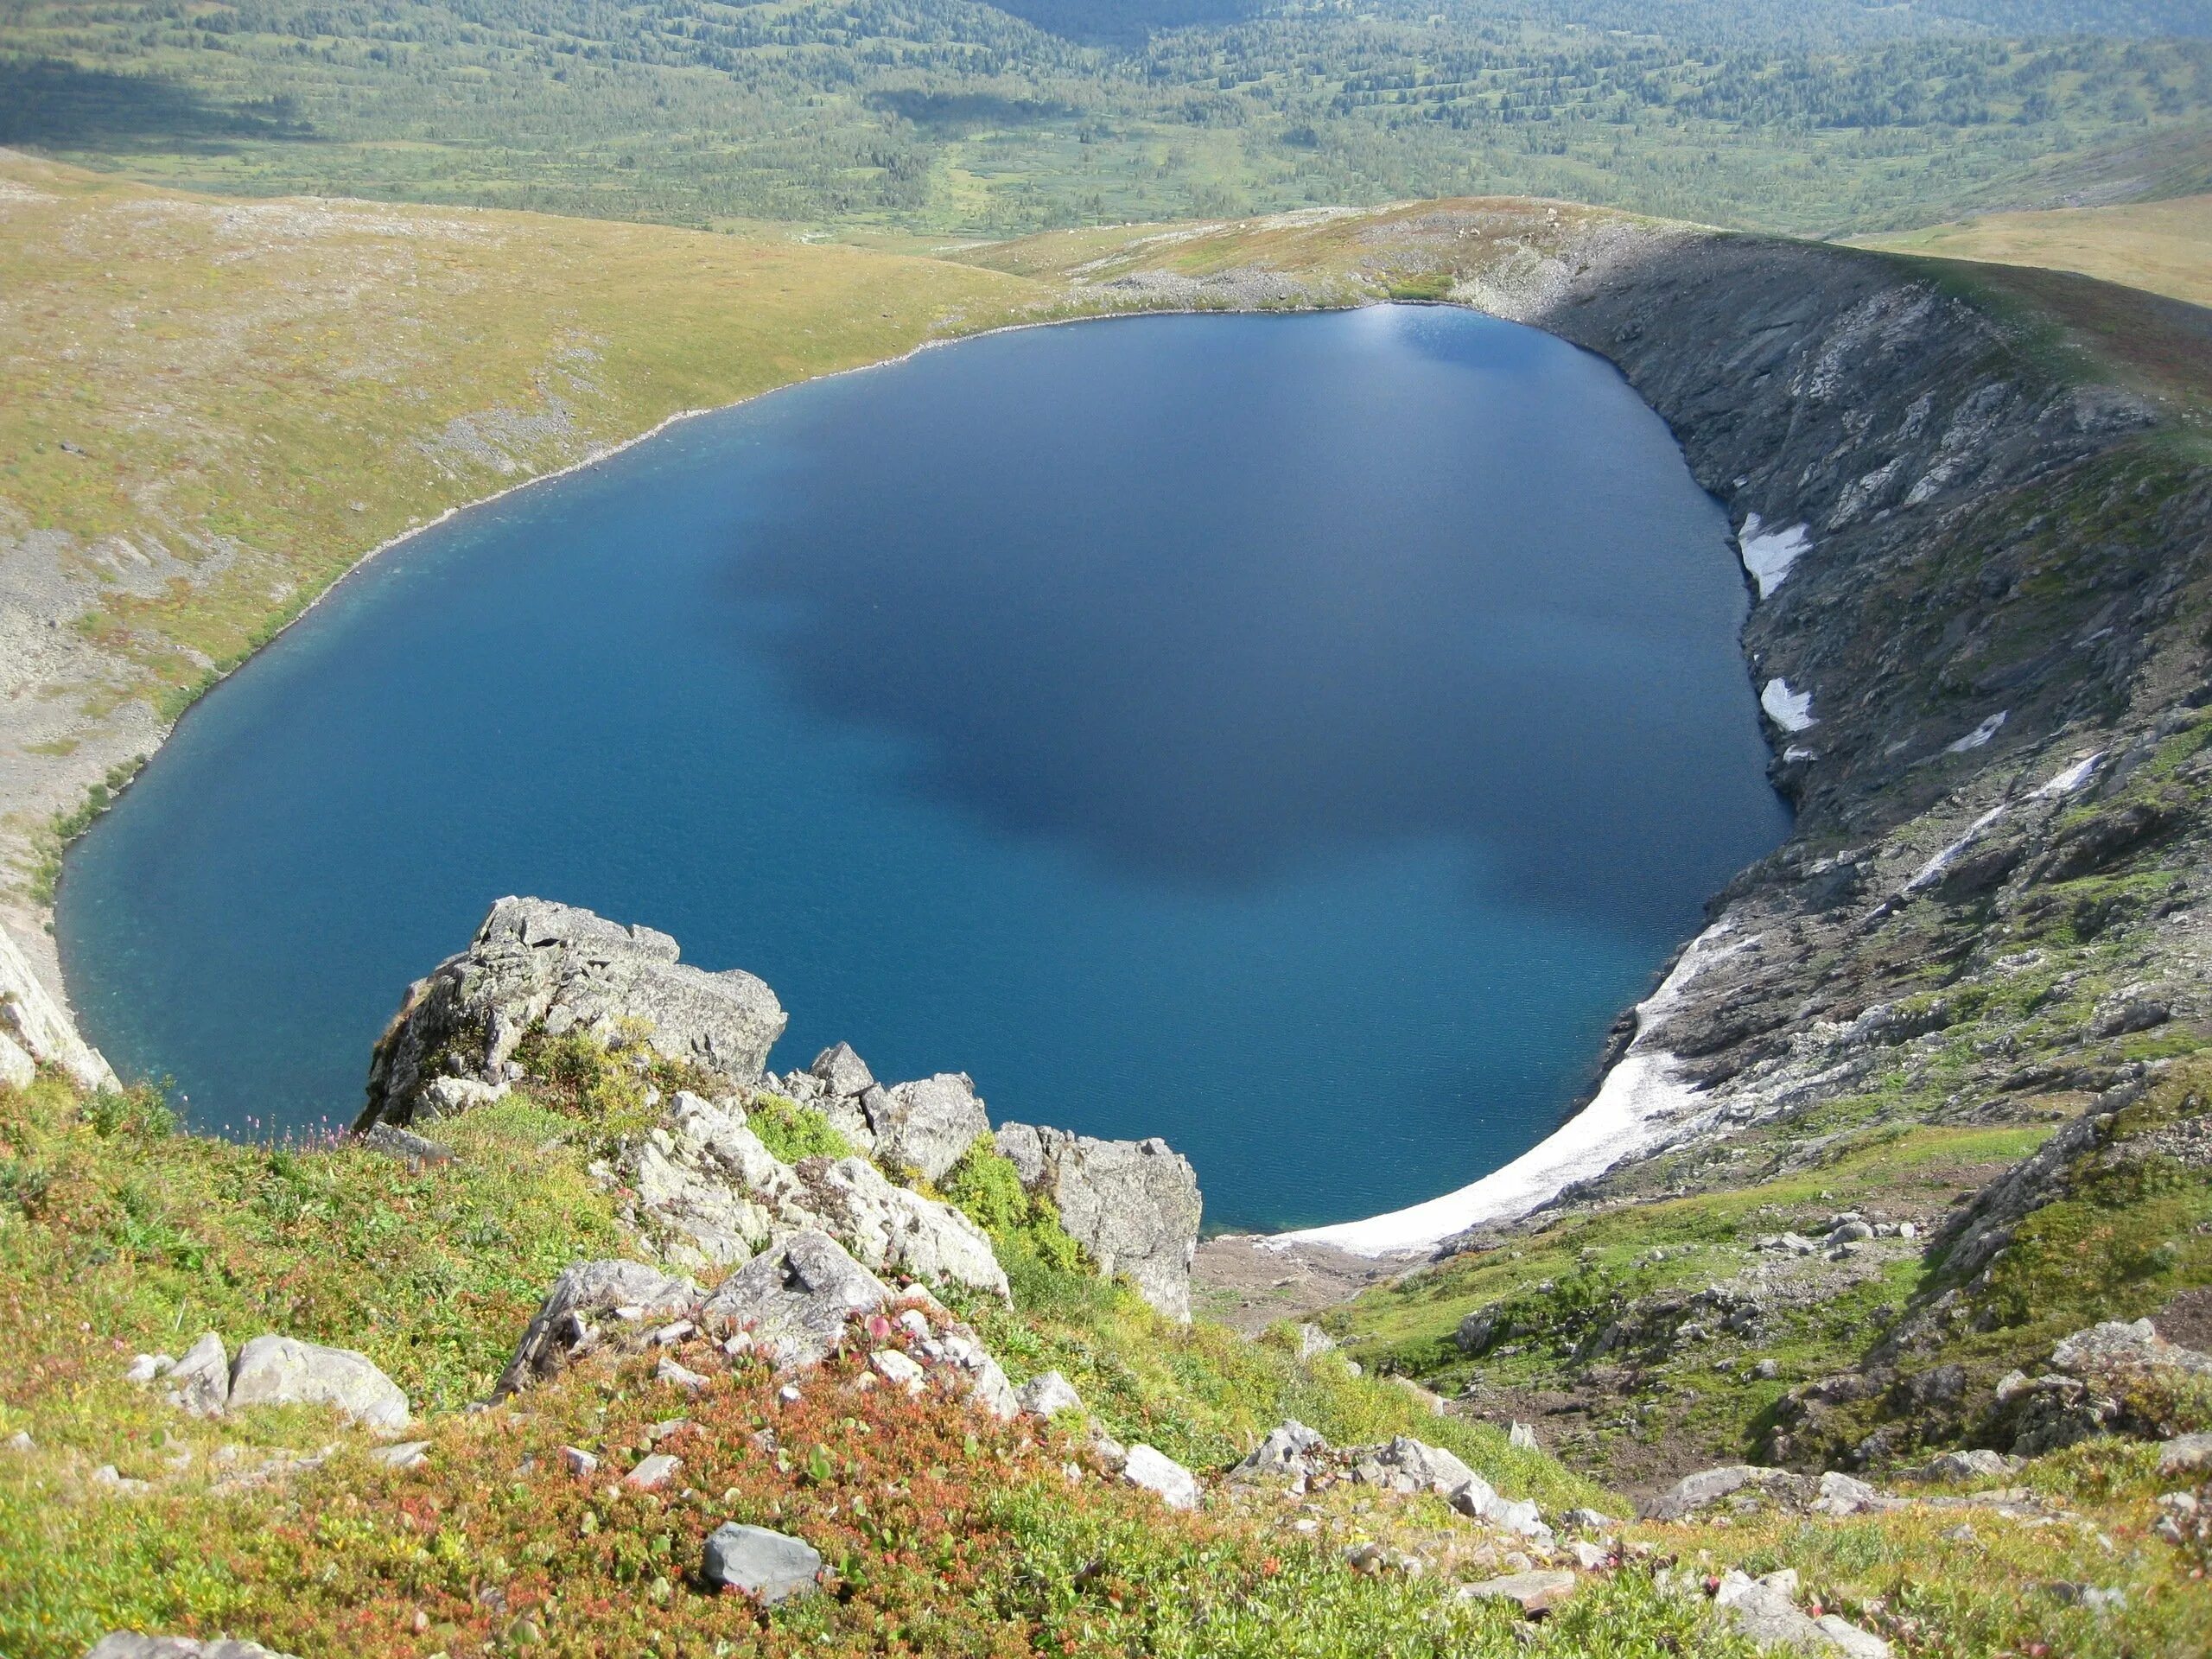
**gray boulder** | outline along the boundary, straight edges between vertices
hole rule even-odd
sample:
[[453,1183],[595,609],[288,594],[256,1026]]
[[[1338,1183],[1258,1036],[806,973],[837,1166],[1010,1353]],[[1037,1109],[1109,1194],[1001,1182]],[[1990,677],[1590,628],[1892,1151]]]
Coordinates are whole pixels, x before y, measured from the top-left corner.
[[810,1068],[810,1074],[823,1084],[827,1096],[840,1098],[861,1096],[876,1085],[876,1081],[871,1071],[850,1045],[841,1042],[818,1054]]
[[1128,1447],[1121,1468],[1122,1478],[1129,1484],[1154,1493],[1171,1508],[1192,1510],[1198,1507],[1201,1493],[1195,1476],[1186,1468],[1151,1446],[1139,1443]]
[[251,1338],[242,1347],[229,1377],[228,1409],[263,1405],[311,1404],[333,1406],[356,1421],[378,1430],[405,1427],[410,1414],[406,1395],[365,1356],[355,1351],[323,1346],[272,1333]]
[[1643,1519],[1678,1522],[1710,1505],[1749,1490],[1763,1493],[1779,1492],[1792,1497],[1810,1498],[1817,1493],[1817,1485],[1810,1478],[1783,1470],[1749,1465],[1724,1465],[1685,1476],[1667,1491],[1644,1503],[1639,1511]]
[[716,1589],[734,1588],[755,1598],[764,1605],[773,1605],[791,1598],[814,1593],[823,1560],[818,1552],[798,1538],[756,1526],[728,1522],[715,1529],[705,1541],[702,1577]]
[[165,1375],[169,1402],[196,1416],[220,1415],[231,1403],[231,1361],[219,1335],[209,1331]]
[[1445,1495],[1478,1480],[1475,1472],[1452,1452],[1402,1434],[1387,1444],[1357,1455],[1353,1471],[1357,1479],[1406,1493],[1429,1491]]
[[118,1632],[105,1636],[86,1653],[86,1659],[289,1659],[253,1642],[220,1638],[206,1641],[188,1637]]
[[375,1051],[368,1082],[368,1103],[355,1128],[364,1132],[379,1122],[406,1126],[425,1113],[427,1092],[442,1075],[495,1089],[507,1083],[506,1065],[524,1035],[538,1025],[556,1035],[580,1027],[603,1043],[639,1033],[658,1053],[749,1085],[760,1081],[769,1049],[784,1031],[787,1017],[767,985],[740,969],[712,973],[680,963],[676,941],[652,929],[620,925],[587,911],[536,899],[509,897],[497,901],[469,947],[413,986]]
[[985,1106],[966,1074],[938,1073],[928,1078],[899,1084],[886,1090],[870,1090],[861,1100],[876,1139],[875,1154],[887,1163],[912,1168],[931,1183],[940,1181],[978,1138],[990,1133]]
[[1084,1248],[1103,1273],[1125,1274],[1155,1309],[1185,1323],[1191,1318],[1190,1274],[1202,1212],[1202,1198],[1192,1166],[1157,1137],[1140,1141],[1096,1140],[1049,1128],[1009,1122],[997,1132],[996,1148],[1014,1164],[1026,1187],[1052,1200],[1064,1227]]
[[918,1279],[957,1282],[1007,1300],[1010,1289],[987,1234],[962,1211],[890,1182],[875,1165],[858,1157],[804,1160],[796,1172],[806,1188],[808,1209],[865,1267],[879,1271],[898,1270]]
[[837,1345],[852,1315],[874,1311],[892,1300],[892,1292],[867,1271],[829,1234],[810,1230],[795,1233],[777,1243],[724,1281],[702,1308],[702,1319],[734,1325],[749,1333],[755,1348],[786,1367],[818,1364]]
[[515,1354],[499,1380],[494,1393],[503,1398],[555,1376],[575,1357],[601,1344],[602,1325],[641,1325],[647,1320],[675,1317],[690,1310],[700,1299],[699,1287],[688,1279],[672,1276],[640,1262],[610,1260],[575,1264],[560,1274],[528,1325]]

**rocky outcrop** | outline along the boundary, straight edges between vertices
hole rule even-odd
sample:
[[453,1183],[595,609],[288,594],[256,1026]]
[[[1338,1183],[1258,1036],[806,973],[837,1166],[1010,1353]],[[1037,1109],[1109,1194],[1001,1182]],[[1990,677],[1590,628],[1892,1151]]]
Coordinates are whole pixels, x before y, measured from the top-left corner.
[[1192,1166],[1158,1138],[1138,1141],[1098,1140],[1048,1128],[1008,1122],[997,1132],[996,1147],[1014,1166],[1027,1188],[1052,1200],[1066,1230],[1084,1248],[1103,1273],[1127,1275],[1151,1305],[1173,1319],[1190,1319],[1190,1273],[1202,1211],[1202,1200]]
[[27,1087],[40,1064],[54,1066],[86,1090],[116,1089],[120,1085],[105,1058],[82,1039],[61,1007],[48,992],[3,925],[0,926],[0,1082]]
[[784,1029],[787,1018],[771,990],[754,976],[735,969],[711,973],[680,962],[677,941],[652,929],[613,924],[588,911],[535,899],[510,897],[497,901],[468,948],[413,986],[373,1054],[366,1106],[355,1127],[362,1131],[380,1122],[405,1127],[506,1088],[515,1048],[533,1028],[556,1036],[582,1029],[602,1042],[636,1039],[664,1058],[747,1086],[760,1081],[769,1050]]
[[860,1266],[834,1239],[821,1232],[807,1231],[789,1236],[729,1276],[702,1306],[702,1316],[734,1325],[747,1337],[750,1347],[785,1366],[817,1364],[837,1345],[852,1315],[878,1311],[892,1300],[892,1291]]

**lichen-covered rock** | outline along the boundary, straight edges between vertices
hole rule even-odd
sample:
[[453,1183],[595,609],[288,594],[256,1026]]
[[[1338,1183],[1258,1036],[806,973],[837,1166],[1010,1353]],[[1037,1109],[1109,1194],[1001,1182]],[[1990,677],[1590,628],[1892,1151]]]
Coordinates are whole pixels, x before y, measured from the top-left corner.
[[785,1366],[817,1364],[837,1345],[852,1315],[876,1311],[892,1300],[890,1290],[865,1269],[830,1235],[817,1231],[802,1231],[781,1239],[725,1280],[702,1307],[702,1319],[731,1325],[748,1333],[755,1349]]
[[1325,1449],[1326,1440],[1318,1432],[1294,1420],[1287,1420],[1268,1433],[1255,1448],[1230,1469],[1231,1478],[1279,1478],[1294,1479],[1312,1475],[1316,1468],[1313,1454]]
[[985,1106],[966,1074],[938,1073],[928,1078],[899,1084],[885,1090],[870,1090],[860,1097],[875,1137],[875,1155],[890,1165],[912,1168],[931,1183],[941,1180],[978,1138],[990,1133]]
[[1049,1128],[1008,1122],[997,1132],[996,1148],[1014,1163],[1026,1187],[1051,1198],[1067,1232],[1084,1248],[1103,1273],[1126,1274],[1154,1308],[1186,1323],[1191,1316],[1189,1277],[1202,1213],[1202,1198],[1192,1165],[1158,1138],[1138,1141],[1098,1140]]
[[797,1171],[812,1214],[862,1265],[877,1271],[899,1271],[918,1279],[959,1283],[1007,1299],[1008,1283],[987,1235],[963,1212],[889,1181],[875,1166],[858,1157],[804,1160]]
[[1747,1490],[1776,1493],[1809,1503],[1818,1494],[1817,1482],[1784,1470],[1751,1465],[1733,1465],[1701,1471],[1682,1478],[1668,1491],[1643,1504],[1639,1512],[1645,1520],[1679,1521]]
[[497,901],[469,947],[414,986],[374,1052],[359,1130],[381,1122],[404,1126],[427,1116],[427,1092],[442,1077],[495,1089],[507,1084],[506,1065],[523,1037],[539,1025],[554,1035],[581,1028],[604,1042],[636,1032],[660,1054],[748,1085],[760,1079],[767,1052],[785,1027],[787,1017],[767,985],[741,969],[711,973],[680,962],[675,940],[652,929],[620,925],[584,910],[535,899],[510,897]]
[[502,1398],[554,1376],[578,1357],[601,1344],[603,1325],[636,1328],[652,1319],[672,1318],[689,1311],[700,1300],[700,1289],[691,1281],[633,1261],[607,1260],[575,1264],[560,1274],[531,1321],[495,1390]]
[[1359,1454],[1353,1468],[1356,1479],[1407,1493],[1427,1491],[1446,1494],[1477,1478],[1475,1472],[1452,1452],[1401,1434],[1387,1444]]
[[1200,1503],[1200,1491],[1195,1476],[1186,1468],[1151,1446],[1141,1443],[1129,1446],[1123,1459],[1120,1473],[1127,1483],[1153,1492],[1172,1509],[1195,1510]]
[[1065,1412],[1081,1411],[1083,1403],[1079,1394],[1058,1370],[1047,1370],[1020,1387],[1015,1394],[1022,1414],[1047,1420]]
[[270,1332],[249,1340],[242,1348],[232,1370],[227,1408],[233,1410],[260,1405],[306,1404],[329,1405],[363,1425],[379,1429],[404,1428],[411,1416],[406,1395],[367,1357],[356,1351],[327,1347]]

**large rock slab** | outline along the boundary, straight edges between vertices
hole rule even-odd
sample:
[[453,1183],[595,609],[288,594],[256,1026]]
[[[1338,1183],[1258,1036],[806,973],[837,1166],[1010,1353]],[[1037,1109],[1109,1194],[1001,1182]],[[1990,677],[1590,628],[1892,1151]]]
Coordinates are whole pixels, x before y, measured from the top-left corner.
[[796,1172],[806,1188],[810,1209],[862,1265],[877,1271],[899,1271],[918,1279],[960,1283],[1007,1300],[1010,1287],[987,1234],[963,1212],[889,1181],[874,1164],[858,1157],[804,1160]]
[[1126,1274],[1152,1306],[1185,1323],[1191,1318],[1190,1274],[1202,1212],[1202,1198],[1192,1164],[1158,1138],[1138,1141],[1098,1140],[1045,1127],[1008,1122],[996,1135],[997,1149],[1014,1164],[1026,1187],[1051,1198],[1067,1232],[1084,1246],[1103,1273]]
[[405,1126],[424,1113],[431,1086],[443,1076],[496,1089],[507,1082],[506,1065],[524,1035],[537,1025],[556,1034],[580,1027],[604,1042],[637,1032],[660,1054],[748,1085],[760,1079],[768,1052],[785,1028],[786,1014],[766,984],[743,970],[710,972],[681,963],[677,941],[654,930],[617,924],[585,910],[531,898],[508,897],[496,902],[469,947],[413,986],[374,1052],[359,1130],[381,1122]]
[[701,1291],[692,1281],[634,1261],[607,1260],[574,1264],[559,1275],[531,1321],[495,1390],[501,1398],[556,1376],[574,1359],[600,1344],[602,1325],[609,1322],[637,1326],[653,1319],[672,1319],[692,1308],[699,1300]]
[[272,1333],[251,1338],[242,1348],[232,1369],[227,1404],[231,1411],[258,1405],[308,1404],[333,1406],[356,1421],[377,1429],[404,1428],[411,1417],[406,1395],[367,1357],[356,1351],[331,1348]]
[[10,1064],[9,1081],[27,1082],[21,1075],[22,1059],[55,1065],[86,1090],[118,1089],[119,1082],[104,1058],[82,1039],[63,1007],[49,993],[3,925],[0,925],[0,1034],[11,1052],[22,1057]]
[[786,1367],[817,1364],[836,1347],[852,1315],[877,1310],[893,1300],[890,1290],[860,1265],[832,1236],[820,1231],[802,1231],[782,1239],[725,1280],[702,1307],[702,1319],[729,1324],[750,1333],[754,1347]]

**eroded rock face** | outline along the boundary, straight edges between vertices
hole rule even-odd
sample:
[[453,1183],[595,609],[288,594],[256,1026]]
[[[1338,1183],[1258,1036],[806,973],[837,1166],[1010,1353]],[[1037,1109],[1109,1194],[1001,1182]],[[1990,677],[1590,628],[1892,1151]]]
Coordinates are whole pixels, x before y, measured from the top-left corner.
[[874,1136],[876,1156],[893,1166],[912,1168],[931,1183],[941,1180],[975,1141],[991,1132],[984,1104],[966,1074],[940,1073],[927,1078],[899,1084],[887,1090],[869,1089],[859,1096]]
[[1191,1317],[1189,1277],[1202,1213],[1202,1198],[1192,1164],[1157,1138],[1139,1141],[1099,1140],[1049,1128],[1008,1122],[997,1132],[996,1147],[1016,1167],[1026,1187],[1052,1199],[1068,1233],[1084,1247],[1103,1273],[1127,1274],[1152,1306],[1185,1323]]
[[0,1080],[26,1087],[38,1062],[57,1066],[85,1090],[118,1089],[118,1079],[102,1056],[82,1040],[65,1011],[48,992],[4,927],[0,925]]
[[787,1017],[768,986],[743,970],[710,972],[681,963],[676,941],[653,930],[612,923],[588,911],[536,899],[508,897],[496,903],[468,948],[414,986],[374,1053],[368,1084],[368,1103],[356,1126],[361,1131],[379,1122],[404,1126],[465,1102],[428,1102],[442,1077],[496,1090],[508,1084],[507,1064],[524,1034],[538,1025],[556,1035],[580,1027],[604,1041],[635,1031],[659,1053],[747,1085],[758,1081]]

